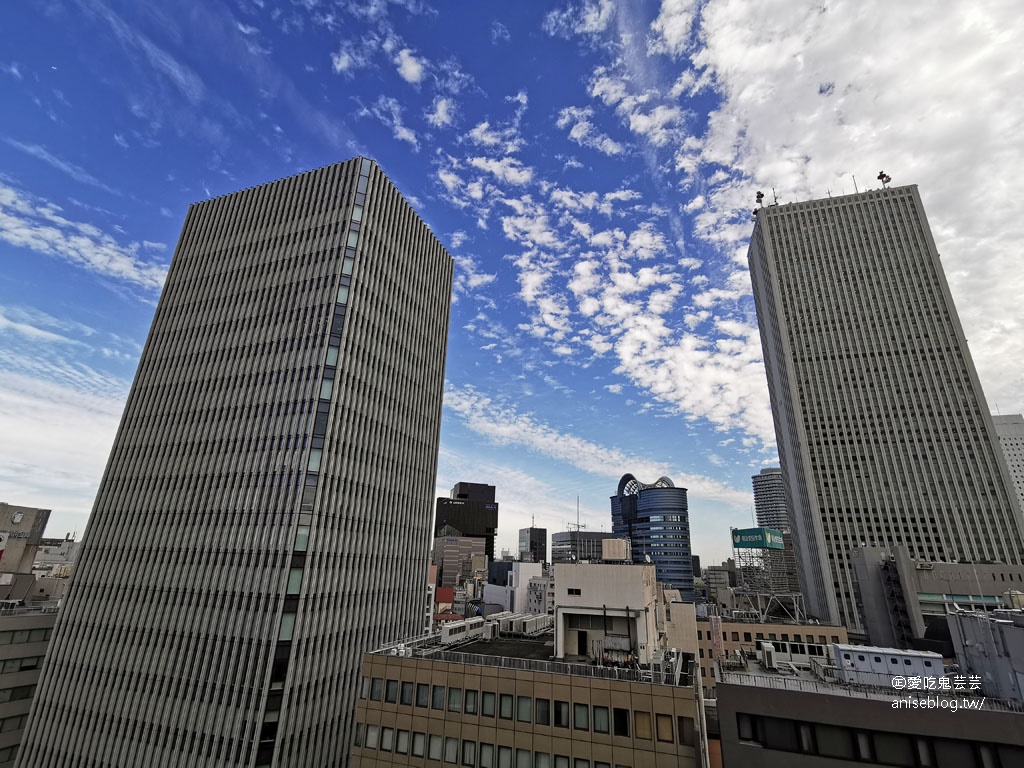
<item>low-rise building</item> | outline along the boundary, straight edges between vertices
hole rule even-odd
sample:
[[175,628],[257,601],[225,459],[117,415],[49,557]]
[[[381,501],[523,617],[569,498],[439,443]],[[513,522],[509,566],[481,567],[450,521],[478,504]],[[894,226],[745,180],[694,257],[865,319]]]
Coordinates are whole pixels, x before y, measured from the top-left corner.
[[998,610],[991,613],[959,611],[947,617],[960,673],[976,676],[985,695],[1001,699],[1024,700],[1024,610]]

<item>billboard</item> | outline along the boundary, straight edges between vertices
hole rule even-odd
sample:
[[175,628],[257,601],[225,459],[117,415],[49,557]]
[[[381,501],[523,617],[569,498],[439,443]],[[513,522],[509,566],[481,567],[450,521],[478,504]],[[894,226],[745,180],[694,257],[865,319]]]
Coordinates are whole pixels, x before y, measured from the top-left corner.
[[747,529],[732,529],[732,539],[734,548],[784,549],[782,533],[775,529],[759,527]]

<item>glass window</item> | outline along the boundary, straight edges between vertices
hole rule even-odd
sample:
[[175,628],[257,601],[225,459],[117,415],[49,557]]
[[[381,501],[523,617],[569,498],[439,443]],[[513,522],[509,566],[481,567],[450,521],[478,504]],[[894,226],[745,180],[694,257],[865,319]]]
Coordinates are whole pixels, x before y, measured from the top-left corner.
[[401,754],[407,754],[409,749],[409,742],[410,732],[406,730],[398,730],[396,733],[395,752]]
[[339,287],[337,303],[342,304],[347,304],[349,297],[349,286],[343,285]]
[[629,710],[624,708],[613,708],[613,719],[614,735],[619,736],[629,737],[630,733],[630,725]]
[[635,737],[638,739],[652,739],[652,726],[650,713],[642,711],[634,711]]
[[382,678],[372,678],[370,698],[374,701],[381,701],[383,696],[383,684],[384,682]]
[[412,741],[411,754],[417,757],[421,757],[424,755],[425,745],[425,734],[421,732],[414,732],[412,736]]
[[432,709],[443,710],[445,706],[445,687],[443,686],[434,685],[432,691]]
[[369,172],[371,169],[372,165],[371,161],[367,158],[361,158],[360,165],[360,169],[359,173],[363,176],[368,176]]
[[550,701],[546,699],[535,699],[535,722],[539,725],[550,725]]
[[333,391],[333,380],[329,379],[322,380],[319,396],[320,399],[330,399]]
[[365,727],[363,723],[357,723],[355,733],[355,746],[360,747],[363,745],[364,727]]
[[509,694],[499,694],[499,717],[503,719],[507,719],[511,720],[513,716],[513,697]]
[[368,181],[367,176],[360,176],[357,186],[357,193],[361,194],[366,192]]
[[416,690],[416,707],[427,707],[429,703],[429,685],[424,683],[418,683]]
[[325,363],[328,366],[336,366],[337,364],[339,352],[339,347],[335,346],[330,346],[327,351]]
[[376,749],[378,745],[379,735],[379,726],[375,725],[367,725],[366,734],[366,748],[371,749]]
[[532,701],[531,697],[523,696],[517,696],[517,706],[516,719],[520,722],[528,723],[532,722]]
[[342,276],[351,276],[353,271],[354,263],[354,259],[350,257],[345,257],[343,261],[342,268]]
[[476,714],[477,710],[477,702],[478,692],[475,690],[466,690],[464,698],[464,711],[468,714]]
[[694,746],[694,719],[683,716],[677,716],[677,725],[679,737],[679,743],[688,746]]
[[369,690],[370,682],[368,678],[362,676],[361,681],[361,687],[360,698],[366,699],[369,694]]
[[850,731],[844,727],[821,724],[815,724],[815,734],[818,747],[818,754],[824,757],[828,757],[854,759],[854,754]]
[[751,715],[744,713],[737,713],[737,718],[738,738],[742,741],[755,741],[754,725],[754,721]]
[[569,768],[570,764],[569,756],[558,755],[554,755],[554,768]]
[[384,727],[381,729],[380,748],[381,750],[390,752],[393,748],[394,734],[394,729],[390,727]]
[[385,702],[390,703],[397,703],[399,685],[397,680],[392,680],[390,679],[386,681],[385,694]]
[[495,693],[486,691],[482,693],[482,700],[481,715],[489,717],[495,717],[495,704],[496,700]]
[[657,740],[663,742],[673,742],[672,716],[663,714],[656,714],[656,730]]
[[532,768],[531,751],[526,749],[522,749],[516,748],[516,755],[515,768]]
[[453,712],[461,712],[462,708],[462,688],[448,688],[448,711]]
[[549,753],[536,752],[534,755],[534,764],[533,768],[551,768],[551,757]]
[[588,759],[580,758],[575,758],[573,765],[574,765],[574,768],[590,768],[590,762]]
[[443,743],[441,735],[431,734],[429,737],[427,758],[440,761],[442,758]]
[[311,472],[319,472],[322,456],[322,449],[314,448],[310,450],[309,458],[307,466],[307,470]]
[[476,766],[476,742],[467,740],[462,742],[462,766]]
[[459,742],[457,738],[451,737],[446,737],[444,741],[444,763],[456,764],[458,762]]
[[574,715],[574,728],[577,730],[590,730],[589,719],[589,705],[577,703],[573,705]]
[[306,525],[306,526],[301,525],[297,527],[294,550],[297,552],[305,552],[308,548],[308,544],[310,532],[310,526]]
[[494,748],[492,744],[482,743],[481,742],[479,751],[480,755],[479,764],[480,768],[494,768]]
[[352,210],[352,214],[351,219],[354,221],[361,221],[362,219],[363,210],[362,206],[354,206]]
[[282,617],[281,625],[279,635],[279,641],[291,641],[292,639],[295,625],[296,614],[292,613],[284,613]]
[[497,761],[498,768],[512,768],[512,747],[500,746],[498,748],[498,763]]
[[593,706],[593,727],[595,732],[605,734],[609,733],[609,708],[602,706]]
[[554,725],[557,727],[569,728],[569,703],[564,701],[554,701]]
[[350,232],[347,239],[347,247],[355,247],[358,243],[358,232]]
[[290,569],[286,592],[287,595],[295,595],[299,594],[301,587],[303,575],[303,570],[300,568]]
[[413,703],[413,694],[414,686],[412,682],[402,682],[401,687],[401,697],[400,702],[404,705],[411,706]]

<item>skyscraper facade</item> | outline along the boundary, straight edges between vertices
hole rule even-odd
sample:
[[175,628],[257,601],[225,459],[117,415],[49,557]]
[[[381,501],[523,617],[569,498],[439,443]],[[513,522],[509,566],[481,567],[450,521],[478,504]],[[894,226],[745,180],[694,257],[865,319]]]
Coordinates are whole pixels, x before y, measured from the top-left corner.
[[1024,415],[1018,414],[992,415],[1000,447],[1009,472],[1020,504],[1024,508]]
[[789,499],[801,584],[809,612],[823,620],[844,623],[852,632],[862,632],[853,580],[851,552],[856,547],[905,545],[915,560],[1020,563],[1024,552],[1021,512],[995,438],[995,432],[944,275],[916,185],[759,209],[748,255],[780,456]]
[[436,467],[453,260],[377,165],[359,158],[190,206],[94,507],[71,588],[61,614],[19,760],[21,766],[336,766],[346,762],[361,652],[420,629]]
[[759,527],[766,527],[781,531],[788,531],[790,527],[785,485],[781,469],[776,467],[762,469],[758,475],[752,476],[756,520]]
[[547,562],[547,529],[532,526],[527,528],[519,529],[519,560],[541,563]]
[[695,602],[687,496],[687,489],[675,487],[670,478],[662,477],[650,484],[640,482],[630,473],[620,479],[616,495],[611,497],[612,526],[615,536],[630,538],[633,563],[654,563],[657,581],[679,590],[683,602]]

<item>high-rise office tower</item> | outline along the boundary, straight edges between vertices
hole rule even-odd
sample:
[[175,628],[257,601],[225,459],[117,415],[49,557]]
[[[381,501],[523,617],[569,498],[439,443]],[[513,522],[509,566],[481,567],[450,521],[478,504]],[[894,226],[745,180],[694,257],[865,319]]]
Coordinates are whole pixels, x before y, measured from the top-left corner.
[[679,590],[683,602],[695,602],[693,566],[688,515],[687,492],[685,488],[676,488],[670,478],[662,477],[650,484],[640,482],[630,473],[620,479],[616,495],[611,497],[612,528],[616,536],[630,538],[633,563],[654,563],[657,581]]
[[547,562],[547,529],[532,526],[528,528],[519,529],[519,554],[520,560],[541,563]]
[[996,441],[995,432],[939,260],[916,185],[759,209],[748,253],[780,457],[788,493],[802,589],[809,612],[823,620],[843,623],[853,632],[863,631],[857,608],[850,551],[856,547],[906,545],[915,560],[1020,563],[1024,552],[1021,512]]
[[1018,414],[992,416],[1001,450],[1016,491],[1019,503],[1024,507],[1024,415]]
[[453,260],[376,164],[359,158],[190,206],[97,498],[19,758],[21,766],[334,766],[346,763],[362,651],[420,628],[436,468]]
[[788,531],[790,526],[785,486],[781,468],[774,467],[762,469],[758,475],[752,476],[756,520],[759,527],[767,527],[782,531]]
[[479,483],[459,482],[453,487],[450,497],[437,497],[436,502],[436,511],[434,525],[434,535],[439,536],[446,525],[458,530],[462,536],[485,539],[485,552],[490,562],[494,562],[494,541],[497,529],[499,508],[495,498],[496,486]]

